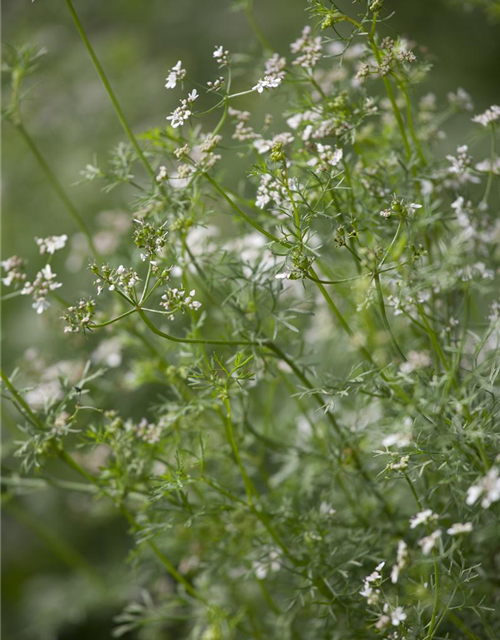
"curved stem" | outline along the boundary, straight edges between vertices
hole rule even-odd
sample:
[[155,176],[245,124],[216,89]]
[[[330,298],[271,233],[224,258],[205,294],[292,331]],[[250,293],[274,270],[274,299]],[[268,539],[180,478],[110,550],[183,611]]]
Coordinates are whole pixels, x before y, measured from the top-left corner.
[[139,308],[135,309],[141,318],[151,331],[157,335],[173,342],[189,344],[202,344],[228,346],[262,346],[261,342],[246,340],[223,340],[201,339],[180,338],[166,333],[158,329],[149,319],[143,309]]

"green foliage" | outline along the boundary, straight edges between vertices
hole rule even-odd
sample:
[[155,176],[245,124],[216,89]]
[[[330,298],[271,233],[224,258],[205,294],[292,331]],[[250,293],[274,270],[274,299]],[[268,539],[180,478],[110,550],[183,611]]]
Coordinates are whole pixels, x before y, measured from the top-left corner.
[[[95,64],[128,140],[114,148],[108,169],[88,164],[81,175],[127,194],[127,215],[112,213],[79,252],[70,247],[71,266],[91,260],[84,299],[71,303],[55,292],[62,286],[51,266],[68,241],[65,235],[36,240],[46,263],[30,281],[23,260],[15,256],[3,262],[4,284],[16,289],[5,297],[32,296],[36,312],[54,321],[54,331],[69,353],[64,376],[33,358],[12,375],[3,372],[4,394],[15,409],[22,441],[15,444],[19,467],[6,467],[5,503],[40,482],[92,496],[81,517],[97,518],[96,508],[122,517],[135,544],[128,557],[135,593],[117,588],[116,598],[122,605],[112,637],[222,639],[256,638],[354,640],[494,639],[500,620],[495,607],[499,565],[497,544],[500,483],[498,384],[499,305],[496,296],[500,256],[498,250],[499,160],[495,151],[500,108],[495,106],[472,118],[471,129],[488,137],[490,156],[477,161],[465,143],[444,158],[437,143],[451,120],[473,110],[470,96],[460,89],[441,107],[433,94],[416,97],[417,86],[431,70],[425,53],[414,54],[405,38],[387,38],[383,2],[357,2],[345,13],[333,3],[314,1],[309,6],[320,35],[307,26],[291,47],[292,56],[271,55],[252,17],[264,55],[244,58],[217,45],[212,55],[214,77],[205,88],[178,63],[168,73],[166,89],[188,93],[164,124],[134,136],[100,63]],[[244,108],[279,94],[285,95],[284,122]],[[17,78],[32,66],[33,54],[23,53],[6,66],[16,104]],[[94,62],[96,55],[69,0],[73,19]],[[225,178],[230,165],[241,167],[238,185]],[[83,561],[70,553],[77,574]],[[48,179],[66,204],[57,181]],[[251,1],[239,6],[251,13]]]

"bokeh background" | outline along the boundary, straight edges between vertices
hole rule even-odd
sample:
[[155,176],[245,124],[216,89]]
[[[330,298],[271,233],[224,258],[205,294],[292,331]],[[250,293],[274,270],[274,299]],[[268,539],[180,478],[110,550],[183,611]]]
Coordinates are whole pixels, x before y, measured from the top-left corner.
[[[124,524],[86,494],[68,499],[64,492],[33,489],[7,502],[3,515],[2,557],[3,639],[65,640],[110,638],[114,620],[144,577],[135,573],[132,549]],[[11,47],[29,43],[47,49],[21,110],[26,127],[93,231],[100,230],[107,212],[125,210],[129,194],[125,188],[104,193],[97,183],[78,184],[81,170],[96,157],[104,162],[110,149],[123,139],[122,131],[62,0],[4,0],[2,10],[4,56]],[[74,0],[75,6],[136,132],[165,123],[165,116],[177,105],[178,93],[164,90],[166,72],[180,58],[192,77],[204,82],[215,74],[211,55],[214,45],[222,44],[233,52],[256,54],[260,48],[237,1],[221,0]],[[473,96],[477,113],[500,101],[500,22],[492,20],[494,2],[465,3],[458,0],[422,0],[416,1],[386,0],[386,6],[395,12],[389,27],[396,33],[406,35],[430,52],[435,69],[421,89],[422,93],[434,92],[444,102],[447,92],[461,86]],[[2,258],[15,253],[28,258],[33,270],[41,263],[33,237],[76,232],[73,223],[48,183],[26,145],[13,126],[3,124],[3,212]],[[57,339],[48,319],[36,316],[26,298],[16,298],[3,304],[2,363],[9,372],[22,361],[37,359],[50,364],[65,358],[68,343]],[[255,17],[275,50],[286,55],[306,20],[306,0],[255,0]],[[89,273],[71,267],[67,251],[54,262],[56,272],[64,272],[65,295],[75,300],[89,282]],[[4,408],[4,440],[3,463],[9,473],[15,464],[10,457],[13,438],[9,410]],[[460,120],[442,142],[444,154],[464,142]],[[79,565],[83,555],[108,586],[106,599],[92,582],[99,579]],[[278,101],[266,104],[266,110],[284,108]],[[132,570],[123,564],[128,553]],[[4,87],[4,104],[8,99],[8,87]]]

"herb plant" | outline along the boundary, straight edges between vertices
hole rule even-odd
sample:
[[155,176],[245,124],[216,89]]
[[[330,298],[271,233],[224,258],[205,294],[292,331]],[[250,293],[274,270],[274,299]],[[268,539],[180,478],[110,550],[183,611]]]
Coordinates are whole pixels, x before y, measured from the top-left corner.
[[[123,516],[135,545],[130,571],[140,589],[117,618],[113,637],[218,639],[256,638],[354,640],[494,640],[499,637],[499,541],[500,464],[498,248],[500,160],[495,152],[500,106],[478,113],[465,90],[451,88],[446,106],[418,89],[432,68],[427,53],[389,31],[383,0],[355,1],[346,13],[329,0],[309,0],[308,23],[286,52],[274,52],[253,17],[249,0],[241,2],[262,47],[261,58],[248,58],[214,43],[212,78],[193,77],[181,61],[171,60],[164,89],[179,96],[178,106],[151,130],[134,133],[71,1],[65,3],[126,135],[106,162],[96,161],[83,168],[80,179],[127,192],[128,215],[110,214],[94,234],[38,149],[22,120],[22,98],[41,53],[27,46],[10,52],[4,64],[12,88],[3,115],[22,135],[69,215],[67,233],[37,239],[41,263],[29,266],[19,255],[2,260],[4,299],[26,295],[37,314],[53,318],[53,328],[70,353],[64,368],[28,365],[2,370],[3,393],[17,411],[16,451],[4,478],[4,503],[41,482],[69,492],[84,492]],[[80,297],[65,287],[60,252],[66,252],[70,234],[73,269],[86,269],[86,293]],[[450,120],[464,116],[469,128],[455,154],[443,156],[438,143]],[[152,387],[135,416],[122,412],[119,395]],[[266,103],[284,93],[287,106],[282,118],[265,115]],[[490,140],[489,157],[472,157],[484,136]]]

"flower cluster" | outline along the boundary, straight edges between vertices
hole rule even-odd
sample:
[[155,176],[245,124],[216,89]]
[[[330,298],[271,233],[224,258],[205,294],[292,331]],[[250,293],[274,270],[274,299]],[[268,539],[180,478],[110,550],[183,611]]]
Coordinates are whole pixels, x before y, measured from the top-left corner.
[[213,58],[218,62],[220,68],[228,65],[229,61],[229,51],[224,49],[222,45],[215,47],[213,54]]
[[298,54],[292,63],[295,66],[299,66],[308,71],[312,71],[316,66],[320,60],[322,55],[322,44],[320,36],[311,36],[312,31],[310,26],[306,25],[303,29],[301,36],[291,44],[291,52],[294,54]]
[[38,272],[33,282],[26,282],[21,291],[21,295],[31,295],[34,300],[32,306],[36,311],[38,315],[42,313],[50,306],[50,302],[46,299],[50,292],[60,288],[62,284],[55,281],[57,275],[53,273],[50,264],[48,264]]
[[185,289],[172,288],[168,288],[166,293],[162,295],[160,304],[168,314],[170,320],[174,320],[174,316],[178,312],[184,313],[188,310],[196,311],[201,307],[201,303],[195,300],[194,297],[196,293],[194,289],[190,291],[187,296]]
[[473,122],[478,123],[486,127],[496,122],[500,119],[500,106],[494,105],[481,114],[474,116],[472,119]]
[[137,435],[140,439],[147,443],[152,445],[157,443],[161,440],[163,428],[158,424],[149,423],[146,418],[142,418],[140,422],[135,427]]
[[132,267],[127,268],[122,265],[114,269],[105,264],[100,267],[94,262],[91,266],[92,272],[99,277],[95,282],[99,296],[106,286],[111,291],[119,290],[129,295],[134,292],[136,286],[140,281],[139,275]]
[[40,252],[42,255],[46,253],[53,255],[56,251],[62,249],[66,244],[68,237],[66,234],[59,236],[50,236],[46,238],[35,238],[37,245],[39,246]]
[[163,225],[157,226],[151,223],[136,219],[134,221],[137,225],[133,235],[134,244],[140,249],[142,250],[141,259],[144,261],[157,255],[163,248],[167,241],[168,231],[165,230],[165,222]]
[[165,88],[170,89],[174,89],[178,83],[182,81],[186,75],[186,70],[182,66],[182,62],[179,60],[176,64],[170,71],[167,77],[166,81]]
[[476,484],[469,487],[466,501],[467,505],[471,506],[476,503],[478,499],[482,497],[481,506],[485,509],[489,508],[493,503],[500,500],[500,473],[497,466],[491,468],[485,476]]
[[68,307],[67,312],[62,317],[66,324],[64,328],[64,333],[84,333],[91,330],[93,323],[92,319],[95,314],[96,304],[94,300],[90,299],[82,299],[75,305]]
[[17,256],[12,256],[0,262],[1,268],[7,273],[2,278],[2,282],[6,287],[15,286],[19,286],[23,284],[27,277],[25,272],[26,266],[26,262],[24,259]]
[[195,89],[188,95],[187,99],[182,99],[180,106],[175,109],[166,119],[170,121],[171,128],[176,128],[183,125],[187,121],[188,121],[192,114],[191,107],[192,103],[198,98],[198,93],[196,89]]

